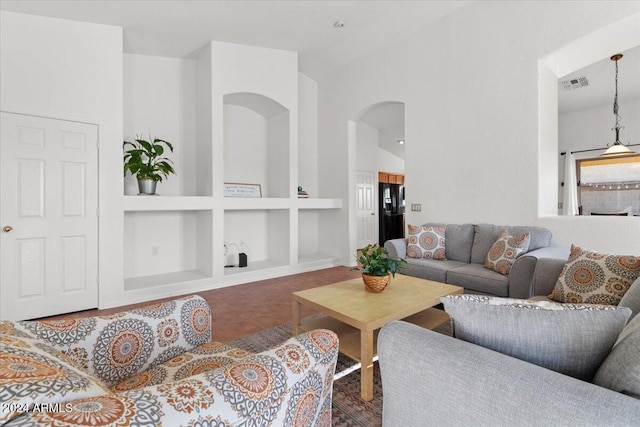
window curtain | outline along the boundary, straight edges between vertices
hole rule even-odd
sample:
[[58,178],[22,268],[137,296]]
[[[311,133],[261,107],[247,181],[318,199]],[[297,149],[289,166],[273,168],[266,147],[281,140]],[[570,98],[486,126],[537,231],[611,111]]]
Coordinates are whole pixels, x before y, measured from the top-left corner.
[[565,156],[564,179],[563,210],[563,215],[578,215],[578,200],[577,193],[578,189],[577,184],[575,156],[568,151]]

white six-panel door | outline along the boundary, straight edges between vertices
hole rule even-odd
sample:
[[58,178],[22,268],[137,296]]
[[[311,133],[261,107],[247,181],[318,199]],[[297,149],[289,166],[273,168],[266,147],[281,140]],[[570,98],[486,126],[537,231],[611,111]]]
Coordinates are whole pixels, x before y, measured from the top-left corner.
[[36,318],[97,307],[98,297],[98,131],[96,125],[3,112],[0,117],[1,136],[0,145],[0,278],[0,320],[18,320]]
[[374,172],[366,171],[357,171],[356,201],[357,221],[357,248],[359,249],[371,244],[377,243],[376,220],[377,220],[376,211],[376,204],[375,193],[376,185]]

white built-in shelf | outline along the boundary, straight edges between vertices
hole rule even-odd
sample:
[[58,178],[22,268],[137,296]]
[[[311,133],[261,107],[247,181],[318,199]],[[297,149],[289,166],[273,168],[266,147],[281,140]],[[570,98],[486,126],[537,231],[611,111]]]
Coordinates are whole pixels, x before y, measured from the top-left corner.
[[132,195],[123,197],[123,207],[124,211],[176,211],[199,210],[208,210],[213,208],[213,198],[205,196],[172,196],[150,195]]
[[167,285],[174,285],[178,283],[187,283],[205,279],[209,279],[211,277],[198,270],[189,270],[162,274],[137,277],[133,278],[125,278],[125,291],[137,290]]
[[225,197],[222,202],[225,210],[258,210],[281,209],[289,209],[291,206],[291,199],[287,198],[245,198]]
[[249,259],[248,266],[244,267],[225,267],[224,272],[225,276],[247,273],[253,273],[258,271],[262,271],[287,266],[287,264],[273,260],[251,261]]
[[321,267],[326,267],[327,263],[338,265],[339,263],[339,259],[333,256],[327,254],[319,253],[315,253],[311,254],[300,254],[298,257],[298,264],[303,267],[312,267],[316,266]]
[[[174,60],[131,55],[125,58],[124,76],[126,80],[125,91],[125,129],[151,129],[184,141],[175,159],[179,175],[171,180],[171,186],[159,187],[160,195],[134,195],[137,189],[134,177],[126,178],[121,201],[124,237],[124,287],[118,301],[132,303],[271,278],[338,265],[341,260],[334,254],[319,253],[322,221],[343,207],[343,199],[314,197],[297,199],[296,187],[303,180],[310,189],[316,187],[318,178],[316,170],[306,170],[317,158],[300,156],[299,150],[314,149],[313,144],[299,144],[297,134],[290,132],[302,122],[313,134],[317,125],[314,117],[299,117],[298,104],[301,99],[311,105],[317,103],[317,95],[310,85],[298,96],[298,68],[294,53],[258,48],[259,63],[277,72],[265,76],[260,67],[245,69],[244,64],[256,61],[253,47],[213,43],[196,52],[197,58],[181,60],[179,68]],[[263,198],[223,197],[224,182],[260,182]],[[234,261],[232,256],[222,256],[223,245],[248,246],[248,266],[224,268],[225,263]],[[167,101],[149,115],[144,103],[154,91],[166,86],[172,89],[161,97]],[[149,76],[147,66],[160,66]],[[175,121],[160,121],[174,115]],[[192,105],[185,110],[175,105]],[[296,169],[304,175],[292,174]]]
[[307,198],[309,199],[289,198],[242,198],[224,197],[222,203],[225,210],[259,210],[282,209],[289,209],[295,207],[302,209],[340,209],[342,206],[342,199]]
[[338,209],[342,207],[342,199],[315,198],[297,198],[296,201],[296,206],[300,209]]

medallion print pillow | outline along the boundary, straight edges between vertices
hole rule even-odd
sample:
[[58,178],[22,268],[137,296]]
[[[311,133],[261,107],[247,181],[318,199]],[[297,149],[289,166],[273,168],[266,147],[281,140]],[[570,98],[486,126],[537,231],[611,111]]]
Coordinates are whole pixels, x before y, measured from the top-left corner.
[[504,275],[509,275],[512,266],[518,256],[527,252],[530,244],[530,233],[524,233],[518,236],[510,236],[507,231],[503,231],[499,236],[498,240],[493,244],[488,253],[483,266]]
[[416,226],[408,225],[408,232],[409,232],[407,248],[407,257],[414,258],[442,260],[446,260],[445,247],[445,238],[446,226]]
[[583,249],[572,244],[569,258],[562,271],[549,298],[558,302],[602,304],[617,305],[635,280],[640,276],[640,257],[636,256],[615,255],[603,254]]

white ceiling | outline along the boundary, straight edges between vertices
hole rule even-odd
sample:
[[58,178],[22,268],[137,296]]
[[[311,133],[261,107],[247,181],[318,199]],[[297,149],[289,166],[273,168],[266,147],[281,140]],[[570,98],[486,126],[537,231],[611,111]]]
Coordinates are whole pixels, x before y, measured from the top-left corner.
[[[363,55],[410,34],[471,2],[467,1],[301,1],[261,1],[167,0],[163,1],[115,0],[44,0],[1,0],[0,9],[11,11],[120,26],[124,28],[124,52],[131,53],[175,57],[185,57],[211,40],[298,51],[300,71],[315,79]],[[346,22],[344,28],[336,28],[332,25],[339,20]]]
[[[571,73],[559,79],[558,95],[559,113],[564,113],[582,110],[604,105],[612,106],[615,92],[615,63],[608,57],[584,68]],[[622,52],[624,57],[618,61],[619,74],[618,81],[619,102],[640,98],[640,46]],[[590,84],[575,90],[565,91],[562,86],[561,82],[568,80],[580,78],[585,76]],[[612,52],[612,55],[620,52]]]

